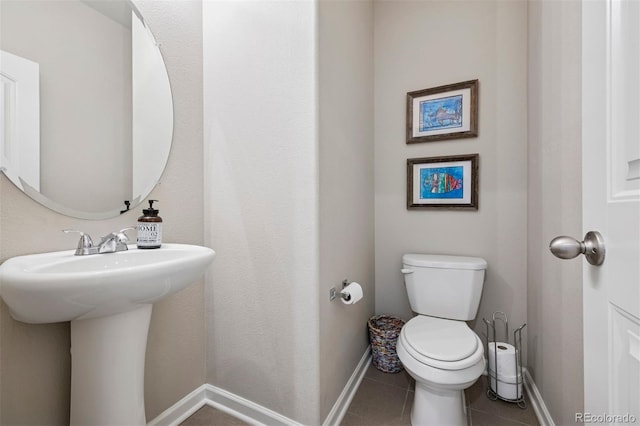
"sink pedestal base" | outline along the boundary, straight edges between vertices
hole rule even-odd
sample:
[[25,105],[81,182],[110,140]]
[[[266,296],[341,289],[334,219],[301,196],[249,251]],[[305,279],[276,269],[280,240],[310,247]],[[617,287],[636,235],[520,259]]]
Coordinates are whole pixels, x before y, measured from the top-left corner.
[[145,425],[144,388],[144,370],[146,346],[152,306],[148,304],[131,311],[105,317],[71,321],[71,355],[72,363],[70,424],[75,425]]

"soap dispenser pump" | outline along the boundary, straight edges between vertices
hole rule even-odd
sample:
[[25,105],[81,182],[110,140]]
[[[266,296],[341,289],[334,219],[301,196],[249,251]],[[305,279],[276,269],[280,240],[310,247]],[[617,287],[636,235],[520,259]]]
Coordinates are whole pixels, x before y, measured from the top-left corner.
[[143,215],[138,218],[137,231],[137,247],[140,249],[152,249],[161,247],[162,233],[162,218],[158,216],[159,210],[153,208],[153,203],[158,201],[156,200],[149,200],[149,209],[143,209]]

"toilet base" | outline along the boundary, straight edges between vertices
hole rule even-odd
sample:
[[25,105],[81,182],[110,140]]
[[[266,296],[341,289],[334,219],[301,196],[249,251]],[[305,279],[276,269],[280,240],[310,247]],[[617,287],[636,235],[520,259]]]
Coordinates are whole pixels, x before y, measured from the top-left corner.
[[448,390],[442,389],[435,390],[426,386],[422,383],[416,381],[415,393],[411,416],[411,422],[412,426],[467,426],[467,420],[463,390],[457,389]]

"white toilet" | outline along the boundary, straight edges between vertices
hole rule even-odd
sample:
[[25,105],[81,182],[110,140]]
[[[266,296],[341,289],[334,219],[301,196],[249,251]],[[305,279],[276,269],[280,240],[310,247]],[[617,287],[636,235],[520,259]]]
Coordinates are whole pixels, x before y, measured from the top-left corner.
[[411,308],[417,315],[405,324],[397,341],[397,353],[405,369],[416,381],[415,395],[411,416],[412,426],[428,426],[467,425],[463,391],[475,382],[485,370],[484,346],[482,341],[464,322],[475,318],[481,296],[487,262],[482,258],[420,254],[405,254],[403,258],[403,273]]

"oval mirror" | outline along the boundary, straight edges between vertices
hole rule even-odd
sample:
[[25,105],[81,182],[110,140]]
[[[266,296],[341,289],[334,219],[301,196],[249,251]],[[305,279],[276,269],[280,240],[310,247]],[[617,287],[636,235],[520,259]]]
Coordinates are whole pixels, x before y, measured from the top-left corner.
[[1,0],[0,5],[0,169],[24,193],[51,209],[69,216],[85,219],[102,219],[114,217],[138,205],[158,183],[167,161],[173,135],[173,105],[167,72],[158,46],[136,7],[128,0]]

